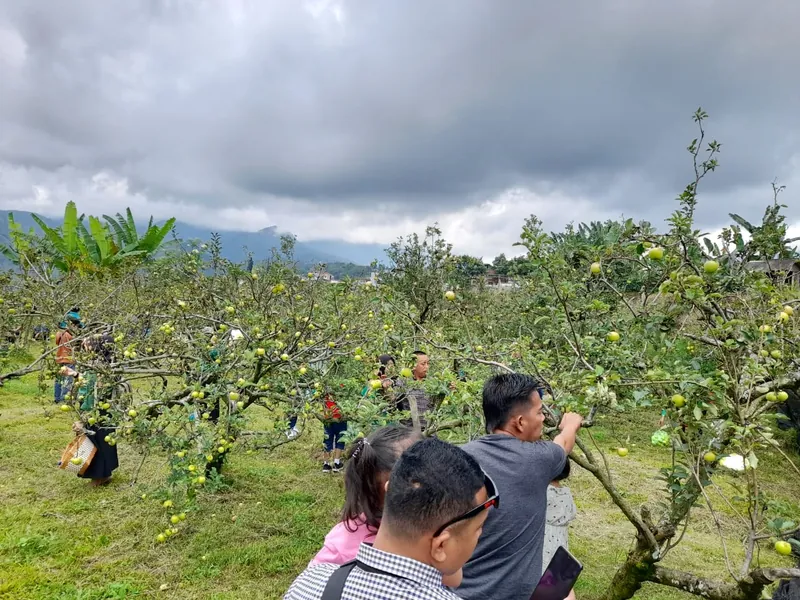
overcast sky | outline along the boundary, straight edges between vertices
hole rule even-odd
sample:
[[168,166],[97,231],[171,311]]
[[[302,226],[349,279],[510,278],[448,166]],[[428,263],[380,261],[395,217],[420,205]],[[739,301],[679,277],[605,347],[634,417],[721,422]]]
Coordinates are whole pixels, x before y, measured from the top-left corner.
[[690,115],[701,104],[709,113],[708,134],[723,143],[721,166],[702,191],[699,224],[712,231],[726,224],[728,211],[758,220],[771,196],[770,182],[785,184],[790,223],[800,223],[800,1],[676,0],[669,2],[619,0],[127,0],[0,0],[0,207],[56,215],[71,198],[87,213],[111,212],[131,206],[135,214],[170,217],[215,228],[256,230],[274,224],[303,238],[385,243],[437,220],[458,250],[488,257],[511,249],[526,216],[536,214],[553,230],[568,222],[629,216],[662,224],[692,172],[686,146],[696,133]]

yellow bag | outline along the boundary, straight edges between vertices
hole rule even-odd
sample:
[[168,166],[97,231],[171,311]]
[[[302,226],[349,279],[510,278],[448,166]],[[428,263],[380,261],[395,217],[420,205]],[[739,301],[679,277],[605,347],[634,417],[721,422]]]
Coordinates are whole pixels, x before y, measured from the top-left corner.
[[96,453],[96,447],[86,434],[79,434],[71,441],[63,453],[59,464],[59,468],[75,473],[80,476],[85,473]]

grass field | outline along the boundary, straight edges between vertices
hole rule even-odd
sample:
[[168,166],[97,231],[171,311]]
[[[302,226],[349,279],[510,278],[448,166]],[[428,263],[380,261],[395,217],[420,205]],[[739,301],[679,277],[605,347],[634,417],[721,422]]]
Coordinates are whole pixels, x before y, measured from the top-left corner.
[[[163,475],[163,456],[146,459],[136,484],[130,484],[142,457],[121,441],[119,448],[121,466],[109,488],[89,489],[84,481],[54,468],[60,453],[71,437],[69,416],[56,413],[46,419],[49,398],[35,398],[35,380],[10,381],[0,392],[0,598],[80,600],[135,598],[215,599],[278,598],[318,549],[327,530],[335,523],[343,494],[342,476],[322,475],[315,457],[322,431],[310,430],[297,441],[266,455],[234,453],[226,470],[231,485],[222,492],[204,495],[189,512],[180,533],[165,544],[156,544],[155,535],[165,527],[167,512],[161,505],[166,493],[158,487]],[[571,549],[586,565],[577,590],[579,600],[592,600],[605,586],[630,545],[633,530],[592,477],[575,468],[569,481],[580,511],[571,533]],[[592,432],[600,447],[615,447],[624,441],[632,451],[627,458],[610,457],[611,470],[633,503],[642,503],[659,484],[653,475],[668,459],[668,450],[651,448],[652,417],[626,415],[624,420],[605,419]],[[699,509],[682,545],[667,558],[666,564],[722,579],[726,574],[719,535],[707,509]],[[761,459],[764,487],[777,514],[800,515],[800,482],[772,461]],[[736,517],[712,489],[711,496],[719,502],[728,551],[737,564],[742,552],[734,529]],[[694,597],[658,586],[646,586],[636,597],[654,600],[668,600]],[[764,564],[792,566],[767,548],[760,554]]]

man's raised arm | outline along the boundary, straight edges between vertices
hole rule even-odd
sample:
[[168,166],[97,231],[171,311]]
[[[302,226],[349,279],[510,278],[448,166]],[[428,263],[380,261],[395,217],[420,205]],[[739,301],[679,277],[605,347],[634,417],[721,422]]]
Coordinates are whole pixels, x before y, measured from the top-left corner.
[[582,415],[575,413],[565,413],[562,418],[559,427],[561,433],[552,440],[564,449],[567,454],[571,453],[575,445],[578,430],[580,429],[583,419]]

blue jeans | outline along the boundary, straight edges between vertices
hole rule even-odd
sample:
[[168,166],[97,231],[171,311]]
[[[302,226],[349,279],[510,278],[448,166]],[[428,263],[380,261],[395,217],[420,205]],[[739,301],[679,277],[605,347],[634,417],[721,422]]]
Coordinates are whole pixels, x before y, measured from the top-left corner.
[[323,424],[324,428],[324,448],[326,452],[331,452],[335,448],[342,451],[345,447],[345,442],[341,439],[347,429],[347,422],[327,422]]
[[290,430],[296,428],[298,417],[297,415],[291,415],[289,419],[289,428]]
[[[63,376],[59,374],[56,377],[55,383],[54,398],[54,403],[62,403],[70,392],[75,378],[71,376]],[[74,365],[61,365],[73,369],[74,369]]]

